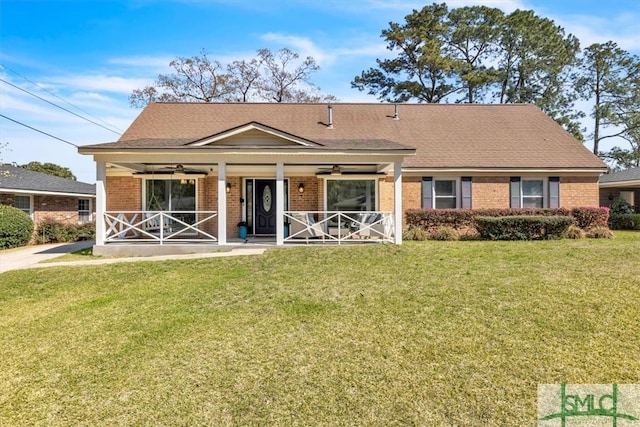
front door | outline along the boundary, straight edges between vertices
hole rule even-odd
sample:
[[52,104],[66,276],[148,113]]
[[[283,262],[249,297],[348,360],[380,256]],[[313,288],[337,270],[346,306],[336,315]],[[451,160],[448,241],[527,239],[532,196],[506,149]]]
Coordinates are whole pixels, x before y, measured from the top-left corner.
[[261,180],[255,179],[255,197],[256,201],[255,218],[255,234],[276,234],[276,180]]

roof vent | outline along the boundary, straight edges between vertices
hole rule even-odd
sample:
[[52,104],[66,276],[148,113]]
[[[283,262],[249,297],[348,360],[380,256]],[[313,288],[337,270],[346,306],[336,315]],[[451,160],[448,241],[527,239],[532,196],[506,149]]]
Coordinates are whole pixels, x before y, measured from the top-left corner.
[[395,120],[399,120],[398,107],[398,105],[396,104],[394,104],[394,112],[393,119]]
[[330,129],[333,129],[333,108],[330,103],[328,106],[328,126],[326,126]]

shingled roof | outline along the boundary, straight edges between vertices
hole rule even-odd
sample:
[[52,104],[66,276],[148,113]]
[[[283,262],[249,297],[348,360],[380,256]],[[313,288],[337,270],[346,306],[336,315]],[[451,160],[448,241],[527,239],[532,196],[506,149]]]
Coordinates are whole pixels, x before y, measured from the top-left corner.
[[601,183],[622,183],[632,181],[640,181],[640,168],[631,168],[619,171],[603,175],[599,178]]
[[[190,149],[189,143],[241,126],[254,122],[315,142],[326,148],[380,150],[404,147],[416,148],[416,155],[406,157],[402,168],[425,169],[574,169],[603,171],[607,166],[571,135],[534,105],[510,104],[399,104],[396,109],[393,104],[375,103],[338,103],[332,105],[332,126],[328,126],[329,119],[327,104],[255,103],[153,103],[146,107],[122,136],[118,142],[81,147],[81,151],[121,149],[127,150],[162,149]],[[201,148],[220,149],[213,145]]]
[[89,196],[95,196],[96,192],[95,185],[54,176],[6,164],[0,165],[0,191],[9,192],[13,190],[36,193],[41,193],[45,194],[50,193]]

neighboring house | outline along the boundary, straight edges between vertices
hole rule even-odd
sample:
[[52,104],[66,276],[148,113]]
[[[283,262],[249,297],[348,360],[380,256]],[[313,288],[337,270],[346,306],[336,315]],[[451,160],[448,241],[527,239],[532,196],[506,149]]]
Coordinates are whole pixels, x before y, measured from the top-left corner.
[[13,206],[26,212],[33,219],[35,227],[45,219],[68,224],[76,224],[93,221],[95,210],[95,185],[85,183],[37,172],[3,163],[0,167],[0,204]]
[[147,106],[117,142],[79,147],[80,154],[92,155],[97,164],[97,248],[124,241],[208,241],[226,245],[228,238],[238,238],[238,222],[246,223],[249,235],[270,236],[277,244],[310,239],[333,242],[381,240],[400,243],[404,210],[419,208],[478,208],[598,206],[598,176],[607,169],[604,163],[534,105],[424,104],[345,103],[331,104],[226,103],[154,103]]
[[600,178],[600,206],[610,206],[611,202],[617,198],[620,197],[635,206],[636,212],[640,212],[640,168],[631,168],[629,169],[602,175]]

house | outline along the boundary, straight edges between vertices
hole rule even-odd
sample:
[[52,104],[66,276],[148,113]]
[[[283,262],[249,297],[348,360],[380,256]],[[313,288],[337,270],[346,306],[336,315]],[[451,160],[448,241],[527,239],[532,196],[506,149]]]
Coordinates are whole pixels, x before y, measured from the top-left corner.
[[160,246],[171,242],[224,244],[239,237],[238,223],[246,226],[249,236],[269,236],[278,245],[298,241],[355,242],[383,241],[401,243],[403,211],[414,208],[477,208],[598,206],[598,176],[607,169],[604,163],[534,105],[336,103],[332,104],[226,103],[153,103],[146,107],[117,142],[79,147],[80,154],[92,155],[97,164],[97,253],[115,243],[151,242]]
[[54,176],[2,163],[0,167],[0,204],[14,206],[30,215],[37,230],[39,223],[46,219],[67,224],[77,224],[93,221],[95,210],[95,185]]
[[602,175],[599,182],[600,192],[600,206],[610,206],[612,201],[619,197],[625,200],[636,208],[636,212],[640,212],[640,168],[637,167]]

